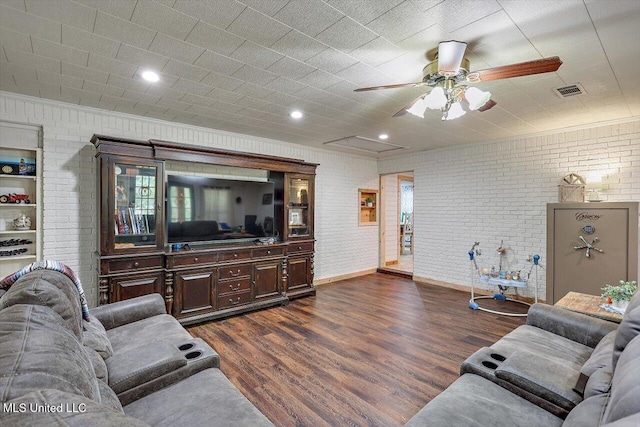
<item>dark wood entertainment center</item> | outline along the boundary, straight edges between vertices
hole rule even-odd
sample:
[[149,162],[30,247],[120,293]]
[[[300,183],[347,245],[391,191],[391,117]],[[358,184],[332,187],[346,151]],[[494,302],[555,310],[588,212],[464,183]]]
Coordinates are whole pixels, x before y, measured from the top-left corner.
[[[314,241],[313,228],[315,164],[295,159],[205,148],[157,140],[136,140],[98,135],[94,135],[91,141],[97,149],[98,169],[98,265],[100,305],[152,293],[164,295],[168,312],[185,325],[224,317],[252,310],[286,303],[292,298],[316,294],[313,283],[314,267]],[[167,241],[167,204],[165,164],[171,162],[262,170],[274,186],[273,200],[274,206],[273,227],[275,238],[250,238],[229,242],[208,242],[190,245],[178,249]]]

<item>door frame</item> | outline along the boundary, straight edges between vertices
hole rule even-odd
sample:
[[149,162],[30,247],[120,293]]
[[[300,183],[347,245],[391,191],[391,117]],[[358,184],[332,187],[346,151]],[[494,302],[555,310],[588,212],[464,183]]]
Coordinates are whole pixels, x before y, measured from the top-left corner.
[[[396,212],[394,213],[397,223],[397,229],[399,234],[399,222],[401,206],[401,181],[410,181],[415,183],[415,176],[406,175],[410,173],[414,175],[414,171],[405,171],[401,172],[379,174],[380,202],[379,214],[380,218],[379,227],[379,239],[378,243],[379,247],[379,268],[387,268],[386,255],[386,222],[388,213],[386,207],[387,189],[384,184],[384,176],[396,175],[396,188],[397,192],[396,199]],[[399,261],[400,251],[399,240],[396,245],[397,252],[396,265]]]

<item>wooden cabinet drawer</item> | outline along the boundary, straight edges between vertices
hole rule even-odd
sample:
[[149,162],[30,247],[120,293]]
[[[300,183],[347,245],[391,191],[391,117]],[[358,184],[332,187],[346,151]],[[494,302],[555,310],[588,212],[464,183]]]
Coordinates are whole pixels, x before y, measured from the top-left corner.
[[257,258],[275,256],[279,256],[284,254],[284,247],[266,247],[262,248],[252,249],[252,258]]
[[244,276],[249,276],[250,272],[250,264],[240,264],[238,265],[221,266],[219,269],[219,279],[223,280],[228,279],[238,278]]
[[298,243],[294,242],[291,242],[288,247],[288,252],[290,253],[303,252],[313,251],[314,243],[312,242],[302,242]]
[[173,266],[175,267],[197,265],[213,263],[217,262],[217,254],[213,253],[189,254],[177,255],[173,256]]
[[218,309],[229,308],[238,305],[246,304],[250,302],[250,294],[249,290],[244,292],[240,292],[229,294],[222,296],[218,296]]
[[220,280],[218,283],[218,295],[237,292],[249,291],[251,286],[251,282],[249,277],[238,279],[234,279]]
[[237,250],[225,251],[219,253],[219,261],[228,261],[246,259],[250,259],[250,250],[246,249]]
[[129,257],[125,259],[114,260],[108,261],[108,268],[110,273],[140,270],[144,269],[161,268],[163,267],[163,255],[151,257]]

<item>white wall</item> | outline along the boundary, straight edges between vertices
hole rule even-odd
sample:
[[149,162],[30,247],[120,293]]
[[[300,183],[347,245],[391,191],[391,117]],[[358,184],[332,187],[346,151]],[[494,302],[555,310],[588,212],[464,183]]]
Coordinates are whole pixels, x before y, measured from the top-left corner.
[[[585,177],[592,172],[603,173],[604,194],[608,201],[640,201],[640,121],[636,120],[511,140],[489,142],[429,151],[409,156],[380,160],[379,165],[380,173],[390,173],[408,170],[415,170],[414,210],[415,236],[414,277],[418,279],[433,279],[455,284],[468,285],[470,280],[470,267],[467,253],[474,241],[480,241],[483,254],[479,259],[480,264],[497,266],[498,260],[496,250],[502,238],[509,249],[509,262],[515,266],[527,266],[525,260],[530,253],[539,253],[545,265],[546,247],[546,204],[557,202],[557,186],[565,175],[573,171]],[[544,299],[546,289],[545,274],[541,271],[539,284],[540,296]]]
[[302,159],[308,162],[318,163],[316,185],[315,235],[316,239],[315,274],[317,280],[373,269],[378,266],[378,227],[358,227],[358,188],[378,188],[377,160],[359,156],[307,148],[294,144],[167,122],[3,92],[0,92],[0,120],[43,126],[44,153],[43,170],[44,203],[43,226],[43,258],[63,261],[77,272],[83,284],[89,301],[95,304],[97,299],[96,246],[96,176],[95,149],[89,141],[93,133],[139,139],[160,139],[188,144]]

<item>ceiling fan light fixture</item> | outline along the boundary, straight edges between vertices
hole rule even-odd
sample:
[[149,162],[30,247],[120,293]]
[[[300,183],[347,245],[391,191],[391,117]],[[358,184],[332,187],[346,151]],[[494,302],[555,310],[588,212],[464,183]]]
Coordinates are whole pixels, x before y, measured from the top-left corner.
[[463,42],[453,41],[448,41],[446,42],[441,42],[439,45],[437,61],[438,61],[438,73],[444,76],[449,75],[456,75],[464,58],[464,54],[466,50],[467,44]]
[[469,104],[470,110],[476,110],[482,107],[488,102],[491,97],[491,93],[487,91],[482,91],[477,88],[473,87],[468,87],[465,92],[465,97]]
[[460,117],[466,114],[466,112],[462,107],[460,102],[456,102],[451,105],[451,107],[446,111],[445,111],[442,117],[442,120],[452,120]]
[[424,118],[424,113],[427,107],[426,103],[424,98],[421,98],[413,104],[410,109],[405,110],[409,113],[421,118]]
[[424,99],[424,103],[426,108],[435,109],[439,109],[444,108],[447,102],[447,98],[442,87],[438,86],[433,89]]

